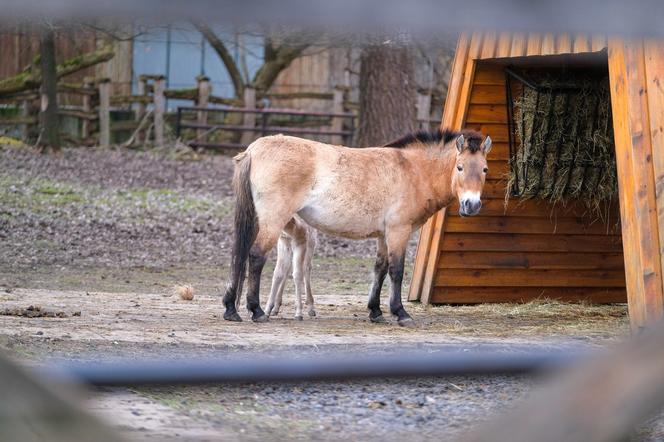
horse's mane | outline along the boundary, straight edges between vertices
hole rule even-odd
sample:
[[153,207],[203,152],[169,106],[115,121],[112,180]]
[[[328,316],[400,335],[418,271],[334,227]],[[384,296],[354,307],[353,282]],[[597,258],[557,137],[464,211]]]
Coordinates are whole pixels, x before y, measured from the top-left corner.
[[409,133],[383,146],[383,147],[402,148],[406,148],[416,143],[428,145],[446,144],[463,134],[471,153],[479,151],[483,140],[482,134],[474,130],[466,129],[459,131],[454,131],[447,129],[438,129],[433,131],[426,131],[422,130]]

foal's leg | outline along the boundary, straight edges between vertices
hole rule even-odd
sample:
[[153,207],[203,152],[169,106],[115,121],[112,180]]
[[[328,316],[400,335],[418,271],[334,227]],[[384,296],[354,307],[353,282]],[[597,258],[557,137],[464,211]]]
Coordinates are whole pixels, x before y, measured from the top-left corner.
[[296,320],[303,320],[302,309],[302,296],[304,289],[304,271],[306,250],[307,244],[306,237],[293,240],[293,278],[295,285],[296,302],[295,305],[296,307],[294,316]]
[[273,276],[269,300],[266,305],[266,312],[268,316],[277,315],[281,306],[282,296],[286,280],[291,270],[292,262],[292,255],[291,242],[290,238],[281,235],[277,244],[277,259]]
[[388,251],[388,269],[390,277],[391,286],[390,303],[390,310],[393,315],[397,316],[399,325],[406,326],[411,325],[415,322],[404,309],[401,298],[402,282],[404,269],[405,253],[407,245],[411,232],[410,226],[406,227],[402,227],[388,231],[386,240]]
[[306,246],[306,252],[304,262],[304,282],[306,298],[306,303],[308,311],[308,315],[311,317],[316,317],[316,312],[314,306],[314,301],[311,288],[311,275],[313,255],[314,253],[317,241],[317,232],[312,228],[307,226],[308,232]]
[[380,294],[385,277],[388,271],[388,267],[387,246],[384,238],[378,238],[377,243],[377,256],[374,268],[374,277],[369,295],[368,308],[370,311],[369,317],[371,322],[383,322],[385,321],[382,315],[382,311],[380,308]]

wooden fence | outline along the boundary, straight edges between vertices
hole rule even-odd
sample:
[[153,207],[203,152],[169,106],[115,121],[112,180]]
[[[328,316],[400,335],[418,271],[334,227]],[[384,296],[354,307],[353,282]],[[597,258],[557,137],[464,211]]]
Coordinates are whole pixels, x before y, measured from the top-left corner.
[[[279,133],[307,136],[335,144],[353,145],[358,104],[348,101],[348,89],[339,86],[331,92],[266,93],[259,96],[253,88],[245,88],[243,100],[213,95],[209,77],[202,76],[196,77],[196,87],[184,89],[166,89],[166,77],[162,75],[140,75],[136,94],[124,95],[111,95],[111,82],[107,79],[96,80],[87,77],[80,83],[58,83],[58,94],[80,97],[81,106],[64,106],[59,109],[59,114],[76,122],[75,131],[65,134],[64,139],[72,144],[109,146],[114,142],[119,144],[120,132],[125,132],[124,146],[150,144],[160,147],[165,146],[169,128],[167,120],[175,116],[175,131],[172,135],[195,147],[224,148],[243,148],[258,136]],[[23,141],[38,138],[39,116],[39,90],[30,91],[0,96],[0,105],[14,109],[13,115],[0,114],[0,127],[17,127]],[[332,101],[332,112],[309,112],[297,109],[274,109],[265,107],[265,99],[285,99],[302,98]],[[430,118],[431,95],[419,93],[418,98],[418,124],[421,129],[429,129],[438,125],[438,121]],[[166,99],[193,101],[193,106],[179,106],[176,115],[167,115]],[[129,119],[112,118],[112,113],[129,112]],[[226,137],[219,138],[219,133],[227,133]],[[217,121],[221,114],[226,120]]]

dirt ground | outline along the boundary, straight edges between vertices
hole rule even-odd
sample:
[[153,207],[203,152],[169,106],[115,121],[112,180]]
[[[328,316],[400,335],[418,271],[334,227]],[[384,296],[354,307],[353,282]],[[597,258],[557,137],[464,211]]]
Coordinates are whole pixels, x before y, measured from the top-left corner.
[[[228,157],[209,155],[192,162],[157,153],[71,149],[60,155],[39,155],[23,149],[0,149],[0,314],[0,349],[22,363],[42,365],[68,360],[131,359],[142,357],[188,358],[199,356],[224,358],[249,352],[298,356],[328,352],[394,353],[404,348],[435,352],[481,351],[484,347],[517,353],[531,347],[556,351],[604,348],[629,336],[626,305],[597,306],[564,304],[544,300],[524,305],[434,306],[406,303],[406,307],[416,320],[415,328],[399,328],[396,323],[370,324],[365,306],[374,250],[373,243],[323,237],[314,262],[313,289],[319,316],[301,321],[293,320],[292,283],[286,289],[282,313],[265,324],[231,323],[221,320],[220,291],[227,270],[232,204],[229,182],[232,166]],[[143,440],[254,440],[277,439],[309,440],[450,439],[527,397],[543,380],[539,378],[496,376],[318,383],[107,389],[90,392],[85,406],[132,438]],[[662,434],[655,421],[635,432],[635,440],[657,440]],[[183,301],[173,291],[173,285],[190,283],[196,291],[193,301]],[[63,317],[16,315],[31,306]],[[273,267],[269,263],[263,276],[263,300]]]

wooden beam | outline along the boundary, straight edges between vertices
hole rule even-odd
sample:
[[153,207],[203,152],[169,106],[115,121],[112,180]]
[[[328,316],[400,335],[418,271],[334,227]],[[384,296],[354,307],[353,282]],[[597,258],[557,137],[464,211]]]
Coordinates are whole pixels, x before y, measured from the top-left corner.
[[[636,331],[662,318],[664,310],[664,303],[662,291],[662,265],[653,157],[661,155],[662,146],[653,147],[652,127],[659,131],[664,122],[658,115],[652,116],[657,124],[653,126],[649,109],[649,87],[646,74],[646,66],[650,66],[650,75],[652,79],[664,73],[653,61],[646,61],[643,40],[627,41],[615,38],[609,42],[609,69],[620,200],[628,300],[632,328]],[[657,52],[652,47],[650,53]]]

